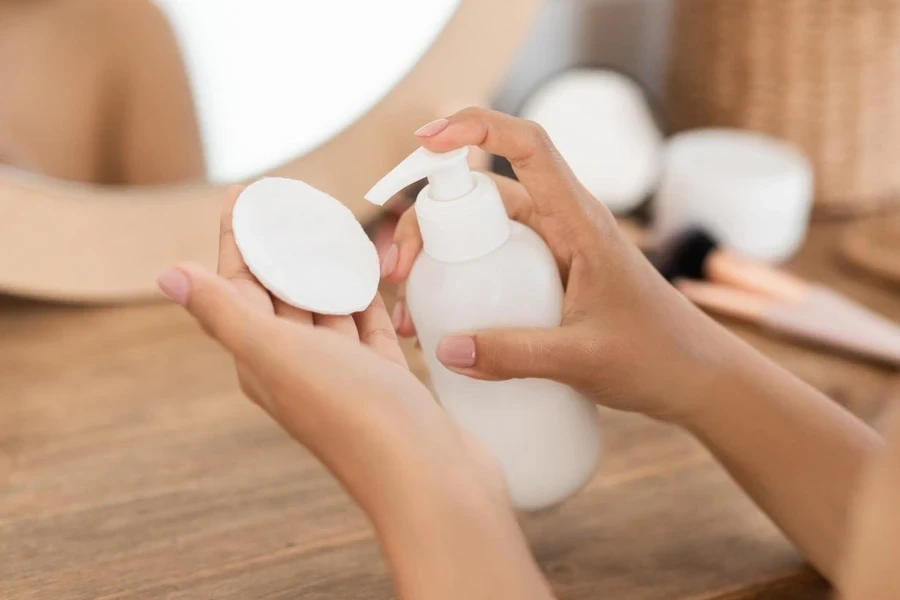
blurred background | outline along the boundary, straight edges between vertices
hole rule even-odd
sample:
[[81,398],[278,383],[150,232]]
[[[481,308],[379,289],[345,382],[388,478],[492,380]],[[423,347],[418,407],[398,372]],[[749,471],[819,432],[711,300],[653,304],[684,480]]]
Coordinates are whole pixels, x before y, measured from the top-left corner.
[[[207,228],[221,186],[273,174],[301,179],[344,201],[383,244],[390,236],[391,219],[361,200],[366,189],[416,145],[410,132],[419,124],[469,105],[486,105],[542,123],[586,187],[625,221],[638,223],[657,243],[694,224],[711,230],[727,246],[760,260],[783,263],[802,246],[810,217],[863,217],[895,207],[900,181],[893,167],[900,145],[896,10],[835,1],[823,11],[811,0],[777,3],[764,0],[531,0],[516,4],[508,0],[408,0],[309,2],[202,0],[57,1],[34,3],[3,2],[0,71],[5,80],[0,109],[0,206],[14,216],[0,232],[0,289],[30,296],[79,301],[121,301],[153,297],[153,274],[180,259],[212,264],[215,240]],[[895,227],[887,217],[848,238],[841,254],[882,274],[897,272],[869,246],[884,248]],[[512,175],[507,165],[476,154],[475,165]],[[17,251],[33,256],[31,264],[8,258]],[[410,194],[390,207],[395,214],[409,204]],[[24,232],[45,231],[41,241]],[[779,172],[778,182],[760,174]]]
[[[362,116],[415,65],[452,16],[458,0],[388,0],[366,3],[342,0],[319,3],[266,0],[250,3],[239,0],[156,0],[172,24],[190,79],[211,180],[228,181],[254,176],[314,148]],[[601,64],[622,69],[640,79],[655,94],[660,93],[671,4],[666,0],[551,0],[543,4],[526,42],[493,102],[498,109],[513,113],[538,83],[549,76],[574,65]]]
[[[319,464],[239,396],[231,362],[179,308],[160,301],[155,278],[181,260],[215,266],[224,186],[272,175],[301,179],[346,203],[382,250],[389,243],[398,212],[410,205],[412,188],[383,210],[364,202],[363,193],[416,147],[416,128],[468,105],[488,106],[541,123],[582,183],[615,214],[627,235],[672,279],[666,265],[699,256],[684,294],[776,361],[872,422],[900,391],[900,1],[807,0],[0,0],[0,550],[0,596],[70,598],[296,598],[301,587],[313,597],[388,597],[391,591],[367,524]],[[790,580],[776,597],[827,598],[820,581],[803,568],[787,541],[741,497],[718,466],[685,435],[631,415],[604,413],[610,467],[571,505],[529,523],[539,560],[566,597],[710,598],[744,594],[763,598],[759,582]],[[711,274],[703,261],[723,249],[740,258]],[[514,176],[502,159],[475,154],[474,165]],[[421,351],[406,346],[413,371],[426,377]],[[612,562],[597,570],[591,547]],[[808,586],[820,595],[790,594]],[[389,305],[397,290],[384,288]]]
[[357,120],[388,93],[415,65],[440,33],[456,8],[457,0],[392,0],[364,3],[342,0],[321,3],[263,0],[250,3],[239,0],[157,0],[173,27],[190,79],[210,180],[227,182],[254,176],[312,150]]

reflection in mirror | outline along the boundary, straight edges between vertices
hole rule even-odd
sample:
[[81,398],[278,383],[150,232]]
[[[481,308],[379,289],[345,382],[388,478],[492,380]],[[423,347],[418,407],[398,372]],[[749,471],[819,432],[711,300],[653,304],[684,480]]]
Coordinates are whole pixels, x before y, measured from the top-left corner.
[[83,303],[158,299],[156,276],[173,264],[189,261],[216,268],[219,218],[225,183],[270,175],[299,179],[339,199],[372,231],[385,215],[363,199],[364,191],[417,147],[413,131],[424,123],[472,104],[488,105],[531,24],[541,0],[33,0],[0,0],[0,216],[0,292]]
[[260,174],[314,148],[354,122],[386,94],[419,60],[452,16],[459,0],[340,0],[287,2],[283,0],[156,0],[168,16],[182,48],[194,95],[211,178],[215,181],[232,181]]
[[282,0],[122,0],[24,2],[0,0],[0,81],[5,81],[0,97],[0,163],[60,179],[92,183],[134,185],[178,182],[205,178],[227,183],[257,175],[313,150],[365,114],[416,64],[452,16],[459,0],[330,0],[326,2],[286,2]]
[[195,118],[195,111],[180,54],[166,19],[147,0],[76,2],[57,0],[34,2],[0,0],[0,133],[0,164],[58,179],[107,184],[150,184],[201,178],[206,174]]

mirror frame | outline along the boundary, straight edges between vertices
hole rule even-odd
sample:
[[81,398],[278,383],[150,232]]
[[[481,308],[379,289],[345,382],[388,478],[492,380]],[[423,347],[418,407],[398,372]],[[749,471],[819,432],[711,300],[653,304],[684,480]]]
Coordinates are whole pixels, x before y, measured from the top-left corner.
[[[155,279],[165,268],[188,260],[215,269],[218,243],[219,217],[225,186],[205,183],[152,187],[122,188],[86,185],[0,170],[0,292],[54,301],[85,303],[108,303],[158,298]],[[303,180],[345,202],[364,225],[379,214],[380,209],[365,202],[362,195],[378,179],[417,146],[412,132],[420,125],[468,105],[488,105],[523,42],[542,0],[461,0],[454,15],[415,67],[362,118],[316,149],[265,174]]]

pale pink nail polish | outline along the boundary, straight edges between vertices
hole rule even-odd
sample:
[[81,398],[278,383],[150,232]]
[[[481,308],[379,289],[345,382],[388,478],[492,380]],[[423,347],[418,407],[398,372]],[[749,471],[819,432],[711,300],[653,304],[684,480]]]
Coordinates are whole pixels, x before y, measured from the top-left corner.
[[160,276],[157,281],[159,287],[164,294],[171,300],[183,306],[186,304],[190,290],[190,282],[187,276],[181,269],[175,268],[171,268]]
[[436,350],[437,358],[445,365],[449,367],[462,368],[469,368],[474,366],[476,361],[476,354],[475,341],[472,336],[450,336],[442,339],[438,344]]
[[392,324],[395,330],[399,330],[402,326],[406,316],[406,310],[405,301],[401,299],[397,301],[392,312]]
[[399,249],[396,244],[392,244],[386,253],[382,262],[381,273],[382,278],[386,278],[392,274],[396,268],[399,260]]
[[430,137],[438,134],[445,130],[449,124],[448,119],[442,118],[431,122],[419,128],[415,133],[416,136],[421,137]]

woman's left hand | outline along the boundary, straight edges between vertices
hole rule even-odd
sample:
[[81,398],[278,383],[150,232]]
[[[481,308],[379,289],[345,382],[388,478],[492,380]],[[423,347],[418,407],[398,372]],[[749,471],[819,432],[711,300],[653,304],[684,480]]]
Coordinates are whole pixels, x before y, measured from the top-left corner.
[[386,511],[394,510],[409,493],[421,494],[429,485],[442,490],[449,485],[486,492],[505,501],[505,487],[493,460],[455,424],[408,368],[380,295],[366,311],[352,316],[322,316],[299,310],[272,297],[248,270],[234,242],[231,228],[232,210],[241,189],[232,188],[222,214],[218,276],[194,265],[181,265],[160,276],[159,285],[169,298],[185,307],[204,329],[234,356],[242,391],[275,419],[289,433],[316,455],[375,522]]

